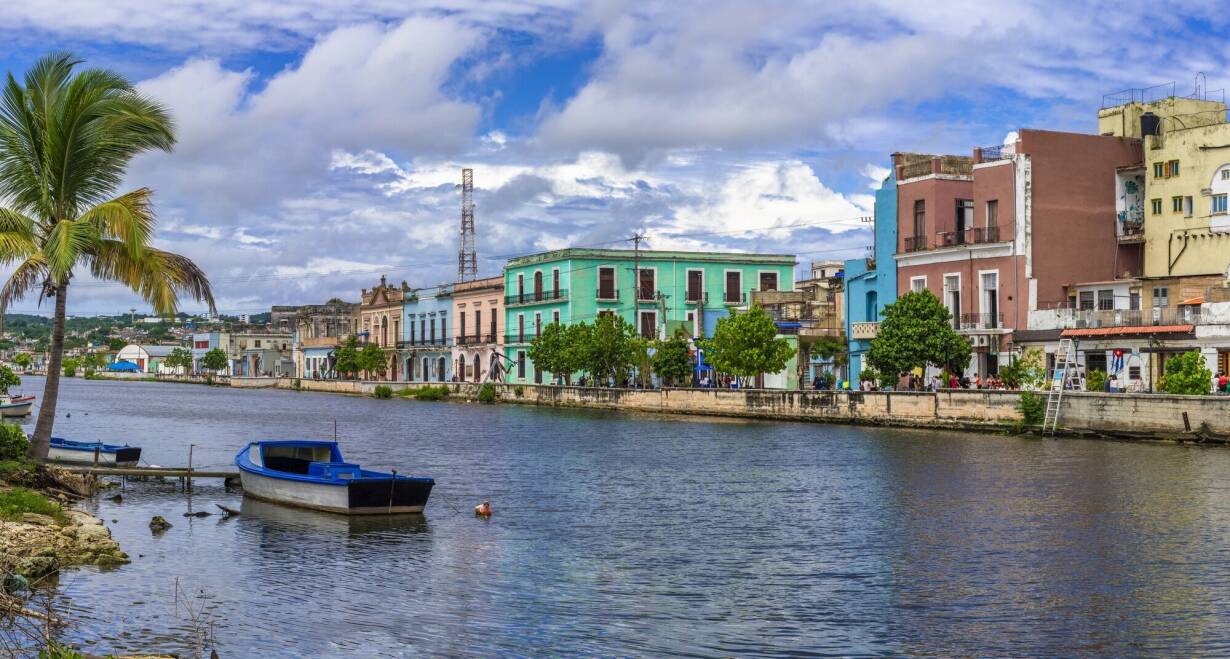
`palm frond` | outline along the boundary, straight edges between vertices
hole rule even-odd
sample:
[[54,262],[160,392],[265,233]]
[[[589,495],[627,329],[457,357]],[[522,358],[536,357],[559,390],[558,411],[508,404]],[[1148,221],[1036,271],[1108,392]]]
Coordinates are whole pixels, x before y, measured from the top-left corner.
[[31,218],[12,210],[0,207],[0,263],[7,263],[20,258],[26,258],[38,251],[36,243],[37,237],[34,233],[35,222]]
[[78,220],[94,225],[101,237],[122,241],[135,257],[148,244],[154,229],[155,217],[151,201],[152,191],[147,188],[141,188],[102,203],[86,211]]
[[206,303],[212,312],[215,308],[211,287],[206,276],[193,261],[183,256],[147,247],[134,256],[123,242],[103,238],[97,244],[89,259],[93,276],[99,279],[122,282],[152,305],[156,314],[163,315],[173,315],[178,309],[180,293],[186,293],[197,301]]
[[87,222],[71,220],[62,220],[53,225],[41,250],[47,264],[50,277],[53,283],[62,283],[68,280],[74,264],[80,259],[92,252],[95,245],[101,238],[96,226]]
[[0,291],[0,324],[2,324],[4,314],[11,303],[22,299],[32,288],[41,287],[47,278],[47,265],[41,254],[34,254],[20,264],[9,277]]

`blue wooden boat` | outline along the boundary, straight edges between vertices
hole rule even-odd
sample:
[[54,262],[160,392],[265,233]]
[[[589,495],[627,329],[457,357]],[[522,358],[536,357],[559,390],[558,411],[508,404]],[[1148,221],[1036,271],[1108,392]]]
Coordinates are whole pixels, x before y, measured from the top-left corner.
[[102,466],[132,467],[137,465],[141,454],[141,448],[136,447],[106,444],[100,442],[76,441],[52,436],[47,459],[53,462],[96,464]]
[[410,477],[361,469],[359,465],[345,462],[336,442],[312,440],[266,440],[253,442],[237,453],[235,462],[240,471],[240,476],[245,495],[282,504],[351,515],[422,513],[435,482],[432,478]]

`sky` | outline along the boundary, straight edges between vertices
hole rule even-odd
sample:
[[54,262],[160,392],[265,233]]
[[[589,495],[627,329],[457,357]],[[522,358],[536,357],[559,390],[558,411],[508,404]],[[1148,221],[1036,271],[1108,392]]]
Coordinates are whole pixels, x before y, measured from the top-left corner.
[[[335,297],[355,301],[381,277],[422,288],[456,280],[461,168],[474,168],[479,275],[497,276],[508,257],[571,246],[622,247],[640,230],[652,249],[695,249],[797,254],[799,262],[862,257],[870,238],[866,217],[894,150],[969,154],[973,147],[998,144],[1020,127],[1093,132],[1104,93],[1174,81],[1179,94],[1191,94],[1196,73],[1206,72],[1210,89],[1221,88],[1230,45],[1223,37],[1230,17],[1217,2],[945,1],[925,3],[878,0],[704,1],[352,0],[12,0],[0,4],[0,69],[19,77],[41,54],[63,50],[124,75],[169,109],[178,127],[176,149],[137,157],[119,191],[151,186],[158,215],[157,246],[192,257],[212,279],[219,312],[237,314],[268,310],[270,305],[317,303]],[[124,287],[80,277],[69,292],[70,314],[110,314],[150,308]],[[15,312],[47,311],[32,297],[11,307]]]

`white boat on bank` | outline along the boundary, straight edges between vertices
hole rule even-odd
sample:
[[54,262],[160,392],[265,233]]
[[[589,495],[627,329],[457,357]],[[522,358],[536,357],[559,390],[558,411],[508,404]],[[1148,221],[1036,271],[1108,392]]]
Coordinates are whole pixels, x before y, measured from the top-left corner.
[[85,442],[51,437],[47,461],[78,464],[96,464],[100,466],[132,467],[137,465],[141,454],[141,448],[135,447],[105,444],[101,442]]

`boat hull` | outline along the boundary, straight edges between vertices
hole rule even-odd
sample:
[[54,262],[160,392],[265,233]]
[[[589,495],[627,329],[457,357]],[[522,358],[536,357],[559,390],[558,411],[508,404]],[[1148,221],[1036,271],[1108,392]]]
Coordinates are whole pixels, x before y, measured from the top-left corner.
[[430,481],[404,479],[363,479],[341,484],[322,483],[273,477],[241,469],[240,476],[245,496],[252,496],[258,499],[298,507],[350,515],[378,515],[423,513],[433,485]]
[[135,447],[123,448],[114,452],[98,451],[97,458],[94,450],[87,450],[54,446],[49,447],[47,460],[53,462],[80,464],[96,464],[100,466],[130,467],[138,464],[141,449]]
[[18,418],[27,416],[31,413],[33,401],[4,404],[0,404],[0,416],[7,418]]

